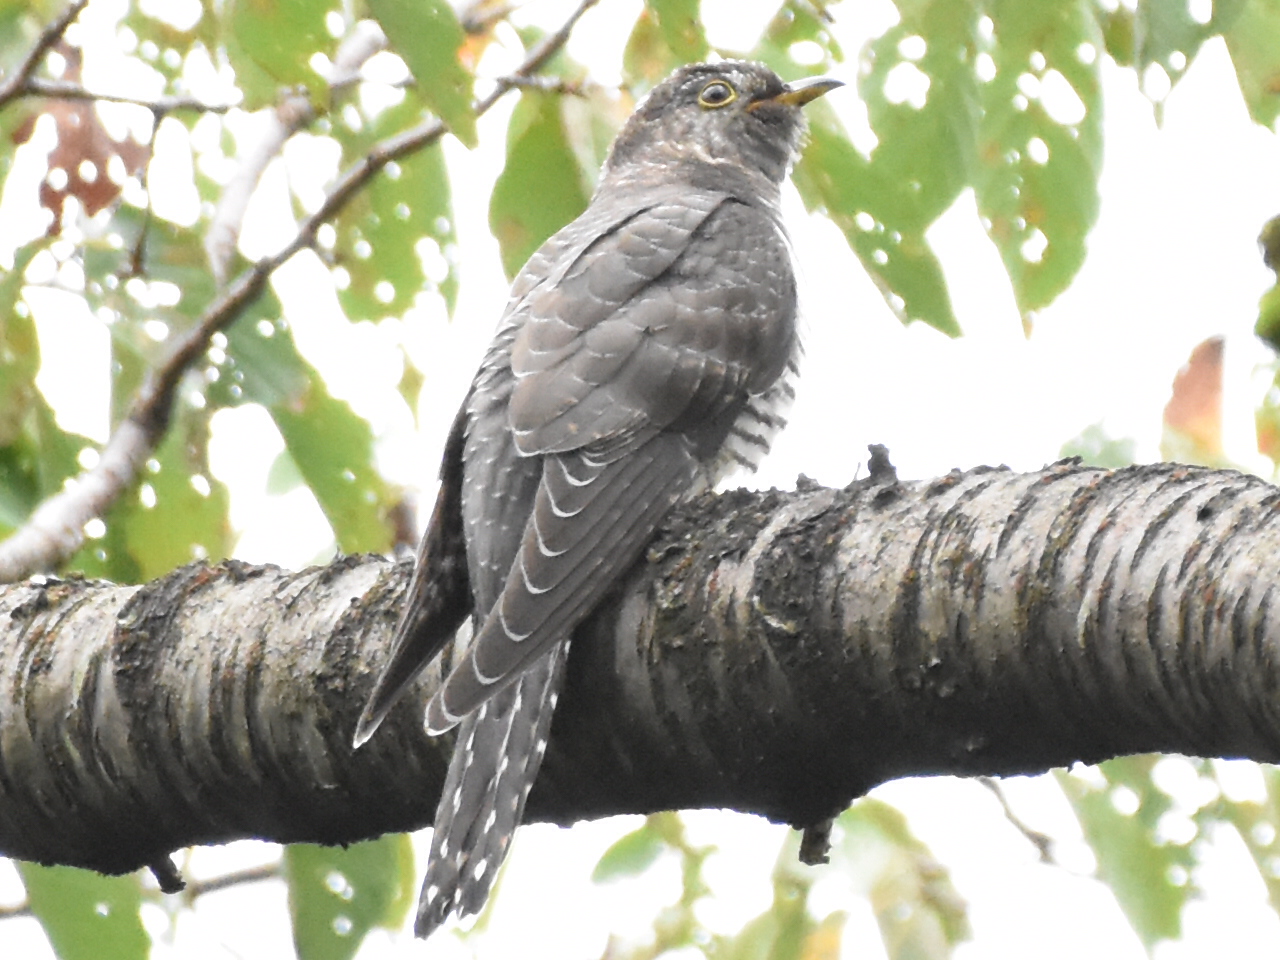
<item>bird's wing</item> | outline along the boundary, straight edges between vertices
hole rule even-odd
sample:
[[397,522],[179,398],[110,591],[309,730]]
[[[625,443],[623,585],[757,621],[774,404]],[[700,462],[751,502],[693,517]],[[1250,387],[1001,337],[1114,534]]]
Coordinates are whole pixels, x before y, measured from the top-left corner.
[[776,218],[772,214],[724,195],[701,194],[693,201],[676,198],[641,211],[587,247],[562,273],[557,283],[539,288],[526,299],[525,316],[512,342],[511,369],[515,376],[509,415],[517,449],[525,455],[565,452],[593,445],[616,452],[641,443],[655,431],[672,428],[690,434],[703,448],[723,442],[724,418],[745,394],[759,394],[773,384],[792,357],[796,295],[789,248]]
[[440,472],[440,488],[428,528],[420,543],[410,587],[394,637],[391,657],[381,672],[357,724],[354,743],[358,747],[372,735],[401,694],[450,639],[473,607],[466,561],[461,507],[462,457],[465,435],[466,414],[465,406],[455,419],[446,444]]
[[[511,388],[509,357],[516,332],[543,288],[554,288],[600,237],[614,235],[620,226],[679,195],[668,186],[625,194],[606,207],[592,207],[552,237],[534,254],[513,283],[509,303],[494,340],[449,434],[441,468],[441,484],[432,518],[420,544],[410,590],[392,641],[392,652],[361,715],[353,741],[358,746],[370,738],[400,696],[447,643],[473,607],[474,600],[468,574],[464,527],[463,461],[469,433],[479,419],[496,411],[504,419]],[[685,217],[692,229],[715,205],[714,200],[687,207]],[[521,504],[503,504],[501,509],[519,509]],[[502,463],[493,462],[489,469],[501,469]],[[492,503],[484,511],[491,516]]]
[[692,488],[701,468],[690,444],[678,434],[659,433],[629,455],[600,464],[577,452],[547,456],[530,521],[502,593],[462,659],[428,705],[426,726],[433,735],[447,730],[510,682],[552,644],[565,638],[635,560],[664,514]]
[[516,380],[507,411],[518,452],[542,458],[542,472],[530,514],[500,594],[465,655],[428,706],[427,725],[434,733],[448,729],[507,683],[551,645],[566,638],[640,554],[662,517],[694,487],[709,461],[716,456],[751,395],[767,389],[790,361],[794,336],[795,293],[788,252],[775,220],[765,212],[720,196],[703,215],[678,202],[650,207],[594,241],[561,273],[557,285],[540,288],[527,298],[528,314],[515,334],[511,365]]

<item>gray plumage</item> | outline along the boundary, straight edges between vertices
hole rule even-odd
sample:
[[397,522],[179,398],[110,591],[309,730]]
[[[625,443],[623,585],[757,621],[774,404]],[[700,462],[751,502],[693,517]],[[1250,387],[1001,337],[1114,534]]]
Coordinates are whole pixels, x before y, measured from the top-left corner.
[[788,86],[760,63],[729,62],[682,67],[649,95],[618,134],[590,207],[539,249],[516,278],[506,312],[451,431],[441,472],[442,484],[390,659],[361,718],[356,743],[369,737],[397,697],[472,611],[475,636],[427,707],[427,728],[436,734],[458,725],[457,744],[442,793],[416,930],[425,937],[451,913],[469,914],[481,909],[517,825],[543,754],[572,631],[634,562],[669,508],[738,465],[754,466],[780,425],[798,355],[795,281],[779,207],[779,189],[804,130],[800,107],[838,84],[826,79]]

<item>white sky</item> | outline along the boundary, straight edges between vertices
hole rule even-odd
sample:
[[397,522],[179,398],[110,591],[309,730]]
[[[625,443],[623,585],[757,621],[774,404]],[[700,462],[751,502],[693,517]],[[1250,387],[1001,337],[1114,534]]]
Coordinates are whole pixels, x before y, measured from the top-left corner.
[[[753,483],[790,487],[797,472],[840,486],[858,474],[868,443],[886,443],[902,477],[919,478],[989,462],[1029,470],[1055,458],[1062,443],[1099,420],[1113,436],[1137,439],[1140,460],[1157,459],[1161,412],[1174,374],[1197,343],[1217,333],[1227,337],[1227,453],[1238,462],[1268,472],[1253,446],[1253,409],[1269,381],[1254,370],[1269,357],[1251,333],[1258,298],[1270,282],[1254,243],[1263,221],[1280,211],[1280,143],[1247,118],[1223,43],[1207,44],[1169,101],[1160,131],[1132,73],[1104,65],[1106,155],[1101,212],[1083,272],[1058,302],[1040,314],[1032,338],[1023,336],[1007,278],[966,194],[931,230],[966,337],[954,342],[919,324],[902,328],[830,223],[806,215],[792,190],[789,220],[806,283],[807,356],[793,421]],[[505,285],[487,226],[487,197],[501,162],[510,98],[480,121],[481,152],[447,141],[463,260],[461,300],[452,324],[430,306],[399,322],[351,325],[341,315],[318,260],[301,255],[276,280],[300,345],[336,393],[370,419],[380,436],[379,461],[390,479],[430,491],[443,435],[503,305]],[[1079,957],[1132,960],[1146,955],[1105,888],[1087,878],[1092,858],[1057,787],[1045,778],[1007,782],[1020,816],[1062,840],[1063,869],[1039,866],[1030,846],[1006,824],[993,798],[976,783],[937,779],[893,783],[875,792],[904,809],[970,903],[975,940],[957,951],[960,958]],[[573,828],[533,827],[521,831],[495,922],[478,948],[481,956],[599,957],[609,931],[633,939],[676,890],[673,862],[638,883],[595,889],[586,879],[598,855],[637,820],[623,818]],[[241,558],[297,566],[323,555],[331,538],[309,493],[265,496],[262,483],[281,444],[264,412],[249,409],[219,414],[212,466],[232,487]],[[1199,877],[1208,895],[1185,910],[1185,940],[1157,950],[1160,960],[1219,955],[1247,958],[1273,956],[1280,928],[1238,837],[1224,836],[1212,846]],[[155,957],[277,957],[290,951],[283,886],[270,883],[208,896],[179,920],[176,940],[155,946]],[[67,427],[104,439],[106,331],[91,316],[33,296],[47,366],[40,382]],[[748,817],[690,814],[693,839],[721,845],[708,870],[716,892],[702,917],[714,929],[733,931],[770,903],[769,875],[784,831]],[[299,153],[268,173],[241,249],[259,255],[288,236],[285,185],[316,189],[327,168]],[[586,16],[569,47],[605,83],[615,78],[624,37],[640,8],[640,0],[610,0]],[[869,908],[836,878],[817,887],[815,908],[850,910],[844,957],[884,956]],[[777,2],[702,1],[713,42],[742,47],[758,34]],[[835,6],[836,31],[852,59],[865,36],[892,21],[891,6],[881,0]],[[419,433],[394,391],[401,337],[426,377]],[[3,925],[5,956],[49,956],[33,920]],[[262,854],[249,844],[197,852],[200,869],[211,872]],[[422,956],[421,945],[378,934],[362,950],[362,957]],[[540,23],[553,23],[573,5],[567,0],[534,0],[527,12]],[[517,51],[494,49],[483,64],[494,75],[515,63]],[[830,98],[855,123],[859,109],[852,85]],[[447,933],[431,944],[432,956],[465,956]],[[1257,787],[1247,767],[1224,764],[1249,796]],[[1173,759],[1162,765],[1170,780],[1186,780],[1186,765]],[[18,200],[6,195],[0,221],[15,222]],[[0,897],[8,900],[14,881],[0,869]],[[0,235],[0,262],[10,262],[12,239]],[[113,5],[97,0],[85,15],[102,17]]]

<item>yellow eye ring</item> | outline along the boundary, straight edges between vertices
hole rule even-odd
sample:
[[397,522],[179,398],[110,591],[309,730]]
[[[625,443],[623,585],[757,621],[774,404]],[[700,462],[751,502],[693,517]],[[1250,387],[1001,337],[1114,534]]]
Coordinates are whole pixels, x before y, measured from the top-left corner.
[[702,107],[715,108],[723,107],[735,101],[738,96],[737,92],[731,84],[724,80],[717,79],[709,82],[703,87],[698,97],[698,102]]

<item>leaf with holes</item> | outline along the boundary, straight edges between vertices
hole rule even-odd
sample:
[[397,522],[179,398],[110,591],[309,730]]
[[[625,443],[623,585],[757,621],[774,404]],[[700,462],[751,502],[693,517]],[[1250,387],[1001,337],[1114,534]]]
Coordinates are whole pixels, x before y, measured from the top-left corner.
[[[882,87],[893,66],[885,62],[881,56],[882,75],[866,81],[868,91],[879,97],[878,114],[886,135],[869,160],[854,147],[830,106],[820,102],[807,107],[811,135],[794,173],[794,181],[809,210],[823,210],[839,228],[894,312],[904,323],[920,320],[951,336],[960,334],[941,268],[926,239],[925,230],[964,184],[965,114],[973,109],[963,84],[951,78],[952,89],[925,102],[926,110],[892,102],[875,92]],[[785,76],[800,76],[816,70],[830,70],[843,54],[823,22],[806,9],[789,5],[777,16],[752,54]],[[925,41],[914,28],[906,27],[886,49],[895,57],[913,56],[943,63],[955,55],[955,41]],[[819,64],[801,65],[792,59],[792,47],[801,42],[817,43],[825,56]],[[902,59],[921,77],[925,76],[915,64]],[[902,43],[911,36],[920,43]]]
[[246,99],[246,105],[253,108],[274,102],[281,86],[302,86],[307,88],[313,102],[321,102],[328,94],[327,82],[310,64],[317,53],[331,53],[334,42],[325,25],[328,5],[307,0],[233,0],[228,19],[230,29],[225,38],[225,49]]
[[[1235,800],[1222,792],[1214,761],[1195,761],[1203,776],[1210,778],[1220,787],[1219,798],[1196,813],[1194,817],[1203,835],[1208,833],[1223,823],[1231,824],[1239,834],[1265,886],[1272,909],[1280,912],[1280,878],[1276,866],[1280,861],[1280,773],[1272,766],[1252,765],[1263,787],[1263,797],[1258,800]],[[1235,764],[1248,764],[1248,761],[1229,761]]]
[[[1172,87],[1181,79],[1203,43],[1212,33],[1212,28],[1192,18],[1188,4],[1164,2],[1164,0],[1138,0],[1132,32],[1134,65],[1141,81],[1149,67],[1156,64],[1165,73]],[[1148,84],[1143,82],[1144,92],[1151,96],[1153,91]]]
[[814,110],[817,118],[811,125],[810,141],[793,176],[808,209],[822,209],[840,229],[902,322],[921,320],[951,337],[960,333],[940,265],[925,237],[917,210],[896,179],[886,178],[855,149],[834,119]]
[[1103,38],[1090,0],[1025,3],[1003,0],[988,7],[995,33],[989,50],[995,73],[983,86],[983,118],[980,126],[975,187],[979,208],[989,235],[995,242],[1013,284],[1015,297],[1027,326],[1034,311],[1046,306],[1067,287],[1084,262],[1087,235],[1098,215],[1098,184],[1102,155],[1102,114],[1098,52]]
[[209,406],[233,406],[250,400],[266,407],[281,434],[287,450],[329,522],[341,549],[347,553],[389,551],[393,534],[387,516],[394,497],[374,465],[373,437],[370,425],[344,402],[331,396],[319,374],[299,353],[287,325],[279,317],[279,305],[272,295],[266,294],[227,331],[225,358],[216,368],[217,376],[207,389]]
[[1086,839],[1098,860],[1097,876],[1109,886],[1140,939],[1150,949],[1158,940],[1178,938],[1181,930],[1181,909],[1195,890],[1189,879],[1196,860],[1189,843],[1175,844],[1159,835],[1158,820],[1170,809],[1170,800],[1152,781],[1151,772],[1159,756],[1147,755],[1120,758],[1097,766],[1106,783],[1098,787],[1083,778],[1063,771],[1054,772],[1080,822]]
[[[138,174],[149,158],[150,146],[137,142],[130,133],[120,140],[107,131],[91,101],[50,100],[43,107],[43,113],[53,119],[56,142],[48,155],[46,172],[38,189],[39,202],[53,217],[47,231],[52,237],[61,231],[64,204],[73,197],[87,215],[93,216],[114,204],[120,196],[121,186],[109,173],[114,167],[129,177]],[[81,54],[80,49],[63,45],[65,61],[59,80],[75,84],[81,83]],[[36,118],[33,114],[12,133],[14,143],[22,144],[32,135]]]
[[972,52],[977,43],[976,11],[968,4],[941,1],[923,4],[867,47],[860,72],[859,94],[866,105],[870,124],[879,142],[870,156],[872,167],[885,182],[900,181],[897,217],[911,217],[913,228],[923,229],[949,208],[970,180],[981,113],[979,84],[972,65]]
[[393,48],[404,60],[415,80],[420,94],[459,140],[469,147],[477,146],[476,119],[472,103],[473,76],[459,58],[467,37],[447,0],[369,0],[370,9],[388,37]]
[[[195,559],[221,560],[230,554],[234,542],[229,519],[230,495],[225,485],[210,473],[208,463],[209,415],[202,409],[180,408],[146,469],[142,472],[138,490],[116,504],[107,522],[124,522],[125,540],[143,579],[151,580]],[[120,506],[124,507],[128,519],[118,516]]]
[[512,278],[544,241],[584,210],[591,196],[577,158],[568,137],[559,96],[530,91],[523,94],[512,115],[508,132],[506,163],[493,188],[490,204],[490,227],[500,246],[504,270]]
[[[449,176],[439,142],[389,165],[346,205],[335,221],[337,236],[333,259],[340,271],[339,299],[347,316],[355,321],[402,313],[428,283],[441,294],[451,314],[457,302],[458,278],[455,252],[457,243]],[[332,133],[342,146],[344,165],[354,162],[380,140],[409,127],[420,115],[421,104],[410,91],[402,102],[376,114],[358,113],[358,123],[338,118]]]
[[353,844],[344,848],[299,843],[284,848],[283,873],[287,885],[294,940],[299,960],[347,960],[355,955],[367,933],[374,928],[399,929],[414,901],[414,870],[412,849],[408,835],[388,834],[371,841]]
[[47,867],[28,862],[14,861],[25,887],[32,914],[41,923],[58,960],[99,960],[108,956],[113,960],[146,959],[150,951],[150,940],[140,920],[141,890],[137,875],[108,877],[91,871],[62,866]]

